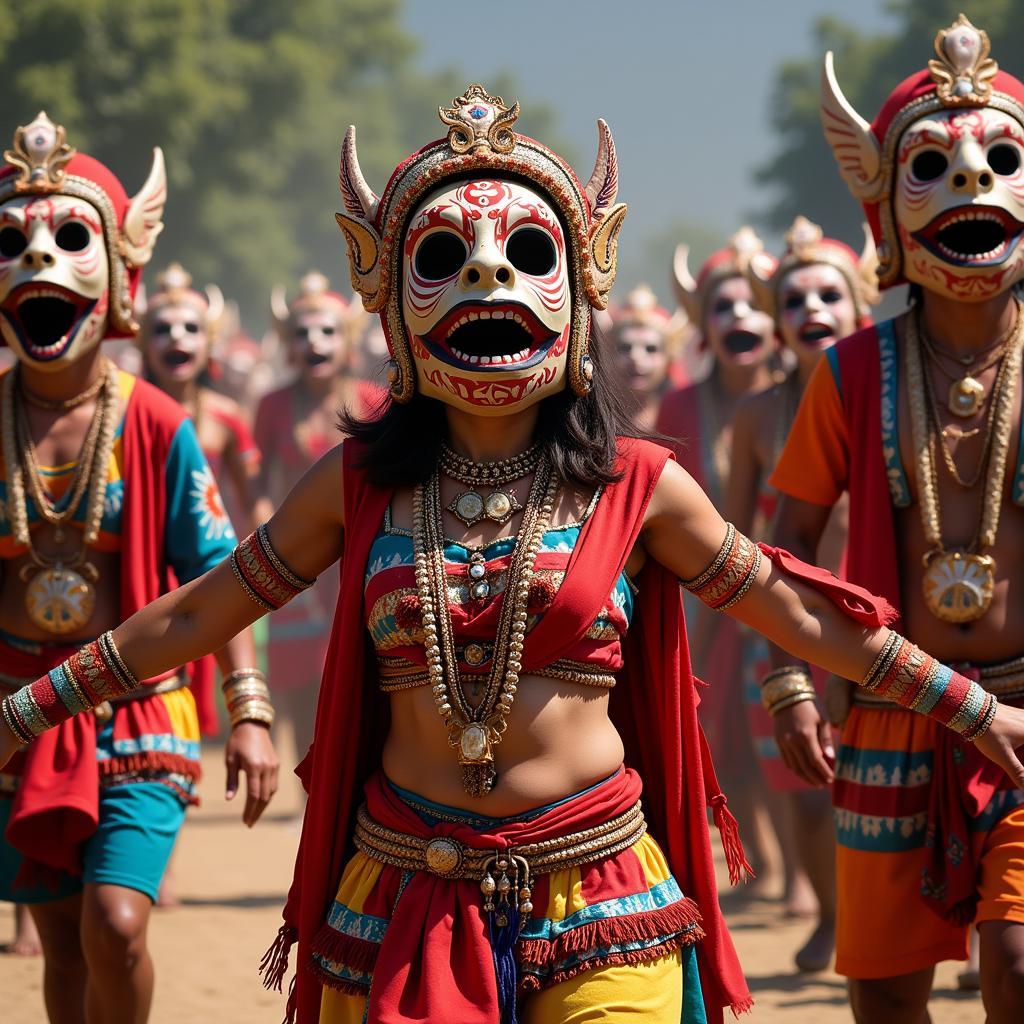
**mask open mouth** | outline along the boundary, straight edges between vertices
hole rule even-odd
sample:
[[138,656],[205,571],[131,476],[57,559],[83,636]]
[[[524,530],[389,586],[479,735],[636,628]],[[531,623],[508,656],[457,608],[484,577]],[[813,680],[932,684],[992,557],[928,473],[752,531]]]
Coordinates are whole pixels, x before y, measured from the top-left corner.
[[170,349],[163,355],[162,359],[165,365],[172,369],[177,369],[190,364],[194,361],[194,354],[178,349]]
[[447,364],[474,371],[489,372],[529,368],[542,361],[558,335],[545,326],[528,307],[519,303],[491,303],[467,302],[455,307],[422,339],[429,351],[436,357]]
[[307,367],[312,368],[316,368],[330,363],[332,359],[331,355],[310,350],[304,355],[304,361]]
[[96,300],[89,300],[60,286],[27,284],[16,289],[8,296],[0,310],[15,332],[28,357],[40,362],[56,360],[67,350],[81,326],[96,305]]
[[723,337],[723,346],[731,355],[742,355],[753,351],[764,345],[764,338],[757,333],[741,330],[732,330]]
[[1020,239],[1024,226],[1007,212],[998,207],[965,206],[946,211],[933,219],[926,227],[915,233],[913,237],[945,262],[964,267],[980,267],[997,265],[1005,261]]
[[798,332],[799,341],[809,347],[822,347],[835,340],[835,330],[830,326],[819,322],[811,321],[804,324]]

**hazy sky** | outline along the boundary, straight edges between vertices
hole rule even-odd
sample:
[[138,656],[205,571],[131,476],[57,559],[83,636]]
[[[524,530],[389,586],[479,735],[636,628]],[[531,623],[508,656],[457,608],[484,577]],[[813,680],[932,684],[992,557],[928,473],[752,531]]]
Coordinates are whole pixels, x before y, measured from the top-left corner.
[[[589,177],[596,144],[595,118],[602,115],[612,127],[620,163],[620,198],[631,206],[623,236],[623,256],[666,223],[680,219],[702,222],[728,235],[745,212],[762,202],[751,179],[753,169],[773,152],[773,140],[766,119],[776,70],[784,59],[813,54],[813,24],[821,15],[835,15],[865,31],[883,31],[889,23],[884,0],[723,0],[714,3],[685,0],[516,0],[503,4],[453,2],[449,0],[407,0],[405,22],[422,43],[421,61],[429,68],[454,67],[468,81],[488,82],[501,69],[511,70],[529,95],[545,98],[559,112],[560,132],[575,145],[581,178]],[[922,40],[924,60],[931,40]]]

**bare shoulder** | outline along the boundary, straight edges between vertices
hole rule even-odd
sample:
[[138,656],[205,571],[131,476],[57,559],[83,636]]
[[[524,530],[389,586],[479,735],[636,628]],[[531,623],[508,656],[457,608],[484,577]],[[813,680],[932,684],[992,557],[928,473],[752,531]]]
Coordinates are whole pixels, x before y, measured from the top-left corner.
[[645,518],[645,523],[650,523],[661,516],[678,514],[680,506],[704,496],[704,492],[691,474],[673,459],[669,459],[665,463],[654,489]]
[[782,388],[777,384],[744,397],[737,405],[734,423],[735,429],[745,428],[755,432],[764,431],[774,432],[775,426],[782,411],[784,399]]

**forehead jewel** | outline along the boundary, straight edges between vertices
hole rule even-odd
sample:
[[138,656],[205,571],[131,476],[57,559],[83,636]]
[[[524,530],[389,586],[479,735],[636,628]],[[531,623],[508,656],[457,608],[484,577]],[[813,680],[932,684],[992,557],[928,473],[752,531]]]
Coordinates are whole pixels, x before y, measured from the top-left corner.
[[448,143],[453,152],[460,154],[476,150],[488,149],[505,154],[512,152],[517,141],[512,128],[521,113],[518,101],[509,108],[500,96],[490,95],[480,83],[472,83],[463,94],[455,98],[451,107],[438,107],[440,121],[449,126]]
[[29,125],[18,127],[15,131],[12,148],[4,152],[4,161],[15,169],[14,192],[46,193],[58,192],[65,176],[65,167],[77,151],[66,143],[65,127],[53,123],[43,110],[34,119]]

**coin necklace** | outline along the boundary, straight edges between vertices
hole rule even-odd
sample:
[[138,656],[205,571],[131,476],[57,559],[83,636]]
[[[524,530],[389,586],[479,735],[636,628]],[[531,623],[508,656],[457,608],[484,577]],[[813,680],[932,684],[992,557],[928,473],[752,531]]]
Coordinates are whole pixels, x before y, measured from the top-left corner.
[[517,689],[528,620],[527,605],[536,559],[551,518],[558,489],[558,479],[548,458],[540,458],[509,565],[506,586],[494,644],[492,665],[481,702],[471,707],[461,686],[448,597],[448,585],[444,553],[445,540],[439,476],[436,469],[426,484],[417,485],[413,494],[413,536],[415,576],[422,614],[427,669],[437,710],[447,728],[450,745],[456,749],[465,791],[471,796],[484,797],[495,785],[494,748],[502,739]]
[[935,430],[930,428],[926,399],[926,386],[922,358],[922,347],[915,316],[907,319],[906,357],[912,440],[917,457],[916,474],[923,531],[931,547],[924,557],[923,596],[929,611],[944,622],[961,623],[977,620],[988,611],[993,598],[996,563],[994,558],[981,552],[994,545],[998,528],[1017,386],[1020,375],[1024,322],[1019,318],[1014,336],[1008,345],[992,396],[992,428],[986,456],[985,481],[982,489],[978,525],[971,543],[965,548],[948,548],[943,544],[939,502]]
[[[920,332],[925,346],[934,359],[936,367],[951,381],[947,396],[947,407],[952,414],[961,418],[968,418],[977,414],[982,407],[986,397],[986,389],[978,378],[1003,357],[1008,340],[1014,336],[1020,317],[1020,306],[1015,301],[1015,317],[1010,326],[997,341],[987,348],[986,352],[958,355],[942,349],[928,334],[922,322]],[[942,358],[958,363],[960,367],[956,373],[952,373],[942,365]]]
[[[485,519],[502,526],[523,508],[517,499],[513,490],[504,486],[535,472],[542,452],[540,444],[535,444],[520,454],[495,462],[477,462],[457,454],[446,444],[442,444],[439,461],[441,471],[451,479],[468,486],[470,490],[462,492],[447,506],[447,510],[468,528]],[[492,488],[491,492],[485,496],[480,491],[484,488]]]
[[[101,373],[102,385],[95,391],[100,397],[81,449],[66,506],[59,513],[42,488],[38,463],[16,384],[17,368],[5,376],[0,397],[0,424],[8,491],[8,510],[15,542],[27,550],[32,563],[23,566],[19,575],[26,584],[25,604],[28,617],[40,629],[58,636],[81,630],[90,619],[95,606],[98,571],[85,557],[86,548],[98,538],[106,495],[107,469],[114,444],[119,406],[116,368],[107,360]],[[39,516],[53,527],[56,543],[64,542],[66,528],[84,498],[87,502],[82,547],[73,558],[45,556],[35,549],[29,528],[26,485]]]

